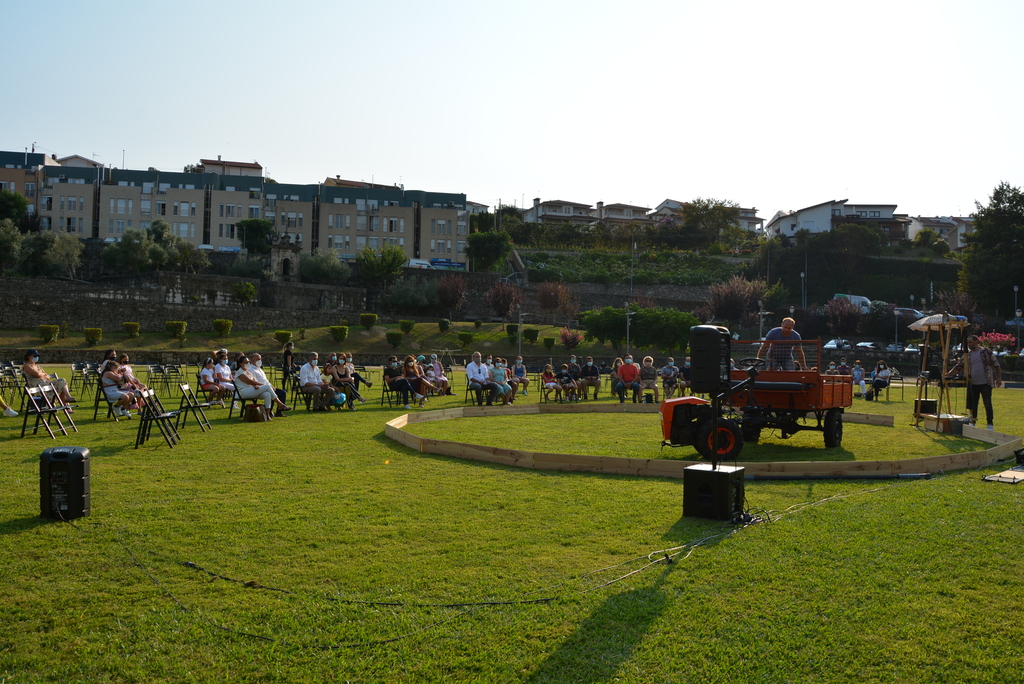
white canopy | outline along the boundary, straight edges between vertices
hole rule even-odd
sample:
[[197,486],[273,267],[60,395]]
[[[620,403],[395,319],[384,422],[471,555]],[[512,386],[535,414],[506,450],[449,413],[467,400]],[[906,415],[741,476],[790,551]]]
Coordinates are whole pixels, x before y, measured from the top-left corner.
[[949,329],[956,328],[965,328],[968,324],[965,316],[956,316],[943,313],[944,314],[934,314],[920,319],[912,323],[908,326],[910,329],[920,331]]

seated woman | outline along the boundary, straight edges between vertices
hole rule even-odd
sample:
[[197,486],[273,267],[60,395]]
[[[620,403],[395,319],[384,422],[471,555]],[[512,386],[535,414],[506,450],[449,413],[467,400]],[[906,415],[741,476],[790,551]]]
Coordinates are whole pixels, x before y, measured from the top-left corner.
[[214,358],[208,357],[204,362],[203,367],[200,372],[200,385],[203,390],[207,392],[210,403],[217,402],[222,408],[224,405],[224,397],[227,391],[218,383],[215,369]]
[[360,384],[365,384],[368,388],[373,388],[373,383],[364,379],[355,369],[352,353],[345,354],[346,362],[349,366],[350,375],[354,378],[357,391]]
[[518,386],[521,387],[523,396],[528,396],[528,386],[530,381],[527,373],[527,369],[523,362],[522,357],[517,357],[514,365],[511,370],[517,381]]
[[108,360],[100,369],[100,385],[109,403],[113,405],[112,410],[115,416],[133,418],[127,407],[135,403],[135,394],[125,382],[117,362]]
[[404,366],[404,376],[409,382],[414,389],[414,400],[419,401],[419,407],[422,408],[426,400],[426,391],[437,389],[427,381],[426,377],[422,375],[416,361],[416,358],[410,354],[405,357]]
[[[355,380],[352,376],[351,372],[351,368],[346,362],[339,362],[331,366],[331,384],[345,395],[346,405],[350,410],[354,410],[354,402],[357,398],[360,402],[366,401],[359,394],[355,386]],[[343,354],[340,358],[344,358]]]
[[393,355],[388,357],[388,362],[383,371],[385,381],[391,390],[400,394],[405,409],[410,409],[409,398],[411,394],[417,394],[411,382],[406,378],[404,369],[400,367],[397,356]]
[[446,377],[444,367],[435,353],[430,356],[430,361],[429,365],[433,370],[434,379],[432,381],[438,389],[442,395],[453,396],[454,394],[451,388],[450,380]]
[[28,387],[51,386],[64,404],[76,403],[77,399],[70,395],[66,381],[60,378],[50,376],[38,365],[39,355],[38,351],[34,349],[29,349],[24,356],[24,363],[22,369]]
[[122,374],[127,384],[133,388],[141,391],[149,388],[136,378],[129,363],[130,361],[129,357],[126,353],[122,353],[117,357],[117,361],[121,369]]
[[887,366],[884,360],[879,360],[872,374],[872,387],[876,396],[889,385],[891,371]]
[[617,385],[620,381],[620,376],[619,371],[620,367],[624,365],[624,363],[621,357],[617,357],[613,361],[610,374],[609,386],[614,394]]
[[253,399],[258,400],[262,399],[264,404],[263,411],[264,418],[267,422],[273,419],[273,412],[272,407],[276,404],[285,411],[287,407],[278,398],[272,387],[268,384],[260,383],[250,371],[250,359],[243,354],[238,357],[237,362],[238,367],[234,375],[234,384],[241,399],[249,400]]
[[493,365],[490,369],[492,380],[497,387],[497,391],[501,398],[502,405],[507,405],[511,403],[511,386],[508,381],[508,375],[505,366],[504,359],[500,357],[493,358]]
[[543,390],[543,396],[545,400],[550,400],[550,394],[554,390],[556,399],[560,401],[561,393],[561,387],[556,378],[551,364],[546,364],[542,372],[541,379],[541,383]]
[[660,394],[658,384],[658,370],[653,365],[653,358],[650,356],[645,356],[643,360],[643,364],[640,369],[640,384],[642,390],[653,389],[655,403],[660,403]]

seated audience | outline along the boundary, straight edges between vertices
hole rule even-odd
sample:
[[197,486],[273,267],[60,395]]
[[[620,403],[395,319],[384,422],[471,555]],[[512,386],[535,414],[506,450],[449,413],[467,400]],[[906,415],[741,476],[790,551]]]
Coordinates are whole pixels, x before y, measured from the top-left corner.
[[207,392],[210,402],[217,402],[222,408],[224,405],[224,397],[227,393],[226,389],[220,385],[217,379],[214,358],[208,357],[204,362],[203,367],[200,372],[200,387]]
[[234,381],[238,395],[241,399],[252,400],[262,400],[264,419],[269,420],[273,419],[272,408],[275,403],[284,410],[289,409],[280,400],[269,383],[265,382],[265,376],[262,378],[263,382],[252,372],[253,368],[249,358],[242,354],[237,359],[238,368],[234,374]]
[[404,369],[400,367],[397,356],[393,355],[388,357],[388,362],[383,371],[384,379],[388,385],[389,389],[400,394],[405,409],[410,409],[410,396],[416,394],[415,390],[410,382],[405,376]]
[[588,356],[585,360],[585,363],[581,369],[581,375],[579,383],[584,397],[588,394],[590,386],[594,388],[594,392],[593,399],[597,400],[601,382],[599,368],[595,365],[592,357]]
[[251,366],[248,371],[261,385],[265,385],[271,388],[274,392],[277,399],[277,410],[275,414],[276,417],[284,417],[284,411],[288,411],[292,408],[287,406],[285,401],[287,397],[286,391],[280,388],[275,388],[270,384],[262,367],[262,355],[257,352],[252,354],[251,359]]
[[545,400],[550,400],[550,395],[553,390],[555,393],[556,402],[561,400],[561,386],[552,368],[551,364],[546,364],[542,373],[541,379],[541,383],[543,390],[543,396]]
[[432,382],[436,385],[443,395],[450,396],[454,395],[450,384],[450,380],[446,377],[444,367],[438,358],[436,354],[432,354],[430,358],[430,367],[432,368],[434,378]]
[[466,365],[466,373],[469,390],[475,392],[477,405],[482,407],[483,403],[482,391],[487,389],[488,393],[487,405],[492,405],[494,400],[497,396],[497,386],[493,381],[488,366],[481,362],[481,356],[480,352],[473,352],[471,363]]
[[675,365],[674,358],[669,357],[666,365],[661,369],[660,374],[662,378],[666,401],[672,397],[678,385],[679,370]]
[[329,384],[323,381],[318,366],[319,361],[317,352],[308,353],[307,362],[300,369],[300,390],[303,394],[310,395],[313,401],[314,411],[319,412],[328,411],[333,404],[336,392]]
[[658,384],[658,371],[653,365],[653,358],[647,355],[643,360],[643,364],[640,369],[640,380],[641,390],[653,390],[655,403],[660,403],[660,394]]
[[528,375],[526,366],[523,363],[522,356],[516,358],[515,363],[512,368],[512,374],[515,376],[517,388],[521,386],[523,396],[528,396],[528,386],[530,381]]
[[498,394],[501,398],[502,405],[508,405],[511,401],[511,386],[508,381],[508,374],[504,366],[504,358],[498,357],[494,359],[493,365],[490,369],[491,377],[497,388]]
[[107,360],[100,370],[100,385],[109,403],[113,405],[112,409],[115,416],[132,418],[129,407],[136,402],[135,393],[126,385],[118,364],[116,360],[112,361]]
[[555,378],[559,385],[562,394],[564,394],[566,400],[571,401],[576,398],[575,390],[576,384],[569,371],[568,364],[562,364],[559,370],[555,372]]
[[619,395],[620,403],[624,403],[626,389],[632,390],[632,397],[633,403],[637,403],[640,386],[640,370],[633,362],[632,355],[627,355],[622,366],[618,368],[619,377],[619,381],[616,385],[616,393]]
[[28,387],[51,386],[64,404],[76,403],[77,399],[70,395],[66,381],[57,377],[52,377],[48,374],[38,365],[39,353],[36,349],[28,349],[24,357],[24,363],[22,369]]

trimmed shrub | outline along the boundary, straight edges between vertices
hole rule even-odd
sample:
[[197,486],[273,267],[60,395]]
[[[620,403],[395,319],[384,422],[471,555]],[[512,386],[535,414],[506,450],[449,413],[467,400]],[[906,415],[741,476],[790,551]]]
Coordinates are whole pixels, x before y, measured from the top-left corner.
[[288,343],[292,339],[292,335],[291,331],[279,330],[280,331],[275,331],[274,336],[275,340],[283,346]]
[[378,319],[378,315],[373,313],[362,313],[359,318],[360,324],[364,329],[369,330],[375,325]]
[[84,328],[83,331],[87,345],[88,346],[94,346],[101,341],[103,336],[101,328]]
[[449,330],[451,326],[451,320],[444,318],[438,321],[438,327],[440,332],[445,332]]
[[244,304],[248,304],[256,298],[257,290],[254,284],[250,282],[241,282],[234,284],[232,289],[237,300]]
[[340,325],[338,326],[330,326],[329,331],[335,342],[343,342],[348,338],[348,325]]
[[187,321],[165,321],[165,331],[174,338],[179,340],[183,338],[187,327]]
[[39,325],[38,328],[39,334],[44,343],[48,343],[56,340],[60,333],[60,326],[56,325]]
[[124,331],[129,338],[133,339],[139,337],[140,324],[135,322],[124,322],[122,325]]
[[566,350],[571,351],[577,347],[583,341],[583,335],[577,331],[564,328],[560,332],[560,340]]
[[338,325],[342,326],[346,326],[346,327],[350,325],[348,320],[343,318],[339,321]]
[[475,327],[479,329],[483,324],[484,323],[480,320],[475,320],[474,323]]
[[229,319],[215,319],[213,322],[213,329],[216,334],[217,332],[218,337],[223,337],[229,334],[233,327],[233,321]]
[[475,335],[473,332],[467,331],[463,331],[458,333],[458,339],[463,349],[464,349],[474,342]]
[[69,329],[69,325],[67,321],[64,321],[61,326],[60,339],[67,339]]
[[415,321],[409,320],[399,320],[399,326],[401,331],[406,334],[410,334],[415,326]]
[[397,349],[401,344],[404,338],[404,333],[397,331],[388,331],[386,334],[386,340],[392,347]]
[[507,335],[511,338],[517,337],[519,329],[519,324],[506,324],[506,331]]
[[1019,364],[1019,355],[1015,354],[1008,354],[1002,359],[1006,367],[1006,370],[1010,372],[1016,372],[1018,368]]
[[306,329],[305,328],[301,328],[300,327],[298,336],[299,340],[304,340],[305,338]]
[[553,337],[544,337],[543,340],[544,347],[549,350],[553,349],[557,340]]
[[539,330],[534,328],[523,328],[523,339],[532,344],[538,340],[539,336]]

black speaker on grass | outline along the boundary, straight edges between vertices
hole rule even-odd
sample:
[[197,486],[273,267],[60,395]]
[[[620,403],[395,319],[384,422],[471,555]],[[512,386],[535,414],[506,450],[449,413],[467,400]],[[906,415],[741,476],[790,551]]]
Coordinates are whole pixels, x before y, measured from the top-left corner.
[[720,465],[716,469],[710,464],[698,464],[684,468],[683,487],[683,515],[690,517],[702,517],[725,521],[731,521],[743,512],[744,491],[744,468]]
[[80,447],[58,447],[46,449],[40,456],[40,508],[42,517],[64,520],[88,516],[90,511],[90,452],[88,448]]

